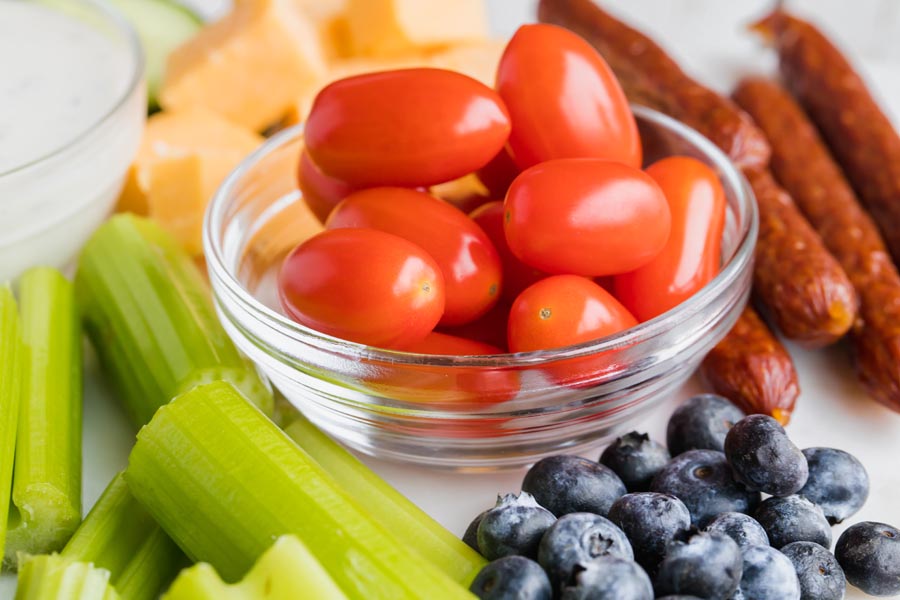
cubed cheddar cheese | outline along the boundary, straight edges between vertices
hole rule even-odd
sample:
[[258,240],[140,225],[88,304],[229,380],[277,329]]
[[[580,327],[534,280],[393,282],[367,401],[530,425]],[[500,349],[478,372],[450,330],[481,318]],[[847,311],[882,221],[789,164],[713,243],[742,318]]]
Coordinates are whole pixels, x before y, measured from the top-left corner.
[[117,209],[153,217],[177,237],[184,247],[193,254],[201,252],[201,225],[206,206],[217,188],[234,167],[263,141],[262,137],[213,113],[198,109],[181,112],[161,112],[149,117],[136,158],[129,169]]
[[486,38],[487,24],[483,0],[350,0],[347,21],[350,47],[353,54],[374,56],[399,55],[413,51]]
[[311,18],[306,15],[297,0],[245,0],[223,19],[210,25],[170,55],[160,93],[160,102],[164,109],[176,111],[200,107],[216,113],[235,123],[255,131],[260,131],[279,120],[294,100],[324,76],[326,63],[319,36]]
[[494,87],[499,61],[509,40],[485,40],[456,45],[434,52],[431,56],[431,63],[434,67],[457,71],[475,79],[492,88]]

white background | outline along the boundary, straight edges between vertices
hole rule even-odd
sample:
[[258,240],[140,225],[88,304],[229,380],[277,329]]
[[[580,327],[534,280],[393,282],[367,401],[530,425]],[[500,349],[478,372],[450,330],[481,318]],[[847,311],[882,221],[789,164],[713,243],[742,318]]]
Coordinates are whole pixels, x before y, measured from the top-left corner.
[[[869,469],[873,491],[864,510],[849,521],[876,520],[900,525],[900,416],[872,403],[860,389],[849,366],[846,346],[811,353],[790,346],[799,371],[802,393],[789,433],[800,446],[830,446],[842,448],[858,456]],[[605,4],[655,36],[692,74],[725,93],[745,73],[773,73],[774,59],[744,29],[744,25],[765,12],[772,2],[753,0],[608,0]],[[889,111],[900,116],[900,3],[893,0],[873,0],[850,2],[843,0],[799,0],[788,4],[821,23],[839,41],[868,77]],[[369,465],[452,531],[460,535],[472,517],[492,504],[498,493],[518,491],[523,471],[464,476],[364,459]],[[84,504],[86,512],[114,474],[125,466],[133,434],[113,395],[98,375],[95,359],[88,352],[84,424]],[[520,23],[534,20],[534,2],[516,0],[487,0],[493,29],[500,35],[510,35]],[[679,401],[701,389],[694,380],[651,417],[633,426],[664,442],[665,420]],[[0,577],[0,598],[13,598],[14,579],[8,575]],[[190,0],[211,14],[226,3],[222,0]],[[851,590],[847,598],[865,598],[864,594]],[[597,458],[600,448],[586,456]],[[835,528],[835,541],[842,528]]]

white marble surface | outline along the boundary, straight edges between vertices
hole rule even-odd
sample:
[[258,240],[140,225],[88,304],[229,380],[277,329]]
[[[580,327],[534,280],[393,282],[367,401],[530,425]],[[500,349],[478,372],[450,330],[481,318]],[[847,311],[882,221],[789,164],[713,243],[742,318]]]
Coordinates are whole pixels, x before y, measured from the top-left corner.
[[[861,512],[849,521],[878,520],[900,525],[900,470],[896,469],[900,448],[900,416],[871,402],[857,385],[848,363],[846,347],[840,346],[811,353],[791,346],[800,376],[802,393],[789,433],[801,447],[825,445],[842,448],[858,456],[869,470],[873,486],[870,500]],[[774,60],[742,28],[749,20],[762,14],[771,3],[759,0],[609,0],[605,3],[653,34],[695,75],[724,92],[744,73],[771,71]],[[900,29],[900,5],[893,0],[869,0],[850,3],[840,0],[800,0],[790,4],[825,25],[859,64],[891,112],[900,116],[900,46],[896,42]],[[518,491],[523,471],[481,475],[462,475],[437,472],[364,458],[369,465],[447,527],[460,535],[472,516],[492,504],[497,493]],[[132,437],[127,422],[116,406],[113,396],[97,374],[96,364],[89,358],[86,386],[84,457],[85,468],[84,495],[85,510],[95,501],[111,476],[125,465]],[[494,28],[500,34],[509,35],[519,23],[533,20],[535,3],[521,0],[487,0]],[[684,398],[700,389],[693,380],[648,420],[634,425],[661,440],[668,413]],[[11,575],[0,577],[0,598],[13,598],[14,583]],[[225,3],[221,0],[191,0],[209,7],[211,13]],[[848,599],[866,598],[860,591],[850,590]],[[843,528],[835,528],[835,540]],[[596,459],[599,449],[588,455]]]

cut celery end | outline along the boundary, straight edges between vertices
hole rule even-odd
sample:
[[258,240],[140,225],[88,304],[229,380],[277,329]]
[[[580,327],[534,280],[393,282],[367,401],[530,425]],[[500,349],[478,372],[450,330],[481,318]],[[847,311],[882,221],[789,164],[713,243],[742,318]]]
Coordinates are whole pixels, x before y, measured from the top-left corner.
[[200,563],[182,572],[161,600],[258,600],[264,598],[268,600],[295,600],[299,598],[314,598],[318,600],[346,600],[346,596],[312,554],[298,538],[289,535],[280,537],[259,559],[241,582],[231,585],[224,583],[212,567],[206,563]]
[[103,569],[97,568],[88,563],[72,561],[54,553],[53,555],[23,556],[19,569],[15,600],[119,600],[119,596],[109,582],[109,572]]
[[130,600],[154,600],[170,584],[180,569],[187,564],[187,559],[182,552],[131,494],[124,477],[124,473],[119,473],[111,482],[61,553],[67,559],[93,564],[111,573],[111,582],[123,598]]
[[44,554],[61,549],[81,521],[81,472],[82,388],[81,335],[72,286],[59,272],[49,268],[36,268],[25,272],[20,281],[20,295],[22,338],[25,350],[26,374],[18,425],[9,527],[5,552],[5,563],[13,565],[19,552]]
[[6,538],[8,511],[4,509],[9,506],[13,472],[16,437],[23,380],[23,354],[17,305],[10,289],[6,286],[0,286],[0,548],[4,547]]
[[408,545],[413,552],[427,559],[454,579],[467,586],[486,563],[485,559],[377,475],[349,452],[316,427],[304,417],[300,416],[284,430],[287,434],[340,484],[351,497],[363,499],[366,512],[398,539]]
[[472,598],[465,588],[387,533],[315,462],[229,384],[220,382],[192,389],[160,409],[148,425],[139,432],[125,475],[132,493],[193,560],[209,562],[228,581],[238,580],[278,536],[292,533],[302,540],[349,598],[402,600],[408,598]]
[[271,413],[273,400],[270,388],[259,376],[252,364],[240,355],[217,319],[206,283],[192,260],[169,235],[153,222],[133,215],[117,215],[100,227],[93,235],[83,250],[76,279],[76,289],[86,329],[104,368],[113,382],[133,423],[137,428],[149,421],[158,407],[197,384],[219,379],[228,380],[267,414]]

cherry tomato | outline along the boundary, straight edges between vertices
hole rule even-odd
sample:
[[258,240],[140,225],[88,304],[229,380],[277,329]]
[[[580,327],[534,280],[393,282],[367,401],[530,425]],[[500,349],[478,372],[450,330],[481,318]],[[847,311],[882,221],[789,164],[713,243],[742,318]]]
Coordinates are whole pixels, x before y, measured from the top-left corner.
[[504,231],[504,212],[503,201],[493,201],[481,206],[470,214],[471,218],[481,227],[490,239],[499,254],[502,267],[502,279],[503,283],[502,296],[505,301],[512,302],[525,289],[537,281],[548,276],[548,274],[524,263],[515,256],[509,248]]
[[548,273],[600,276],[631,271],[649,262],[662,250],[669,236],[670,224],[669,208],[662,190],[650,176],[639,170],[622,164],[595,159],[561,159],[540,164],[522,172],[511,185],[505,201],[505,232],[510,249],[523,262]]
[[427,354],[465,356],[480,355],[503,354],[503,350],[492,345],[478,341],[435,331],[428,334],[422,341],[409,345],[404,349],[408,352]]
[[305,141],[312,159],[329,175],[358,186],[428,186],[458,178],[484,166],[506,143],[510,129],[509,115],[501,99],[494,91],[477,81],[459,73],[438,69],[421,68],[379,72],[347,78],[328,85],[316,97],[305,127]]
[[725,221],[726,203],[724,191],[716,173],[706,165],[695,159],[687,157],[670,157],[651,165],[646,171],[660,185],[668,201],[672,218],[671,234],[662,252],[647,264],[634,271],[616,276],[614,282],[615,295],[639,320],[646,321],[671,309],[695,293],[713,278],[719,269],[721,239]]
[[[474,320],[489,310],[500,296],[501,266],[497,252],[484,232],[467,215],[451,205],[425,193],[404,188],[381,187],[358,191],[349,196],[334,209],[326,224],[327,229],[354,227],[369,227],[396,235],[415,243],[431,255],[443,273],[446,292],[446,305],[440,323],[444,325],[458,325]],[[369,259],[376,264],[381,258],[376,254],[372,254]]]
[[511,352],[524,352],[561,347],[591,341],[614,334],[637,325],[637,321],[619,301],[590,279],[573,275],[557,275],[539,281],[524,291],[513,304],[510,312],[508,328],[508,344]]
[[494,158],[483,167],[476,172],[479,179],[489,192],[492,197],[500,199],[504,197],[510,185],[520,171],[509,152],[507,148],[503,148]]
[[298,182],[304,200],[311,210],[320,221],[324,223],[333,208],[345,197],[357,189],[353,185],[324,174],[305,151],[301,155],[298,172]]
[[497,78],[497,90],[507,105],[512,123],[509,145],[516,163],[522,170],[547,160],[562,158],[602,158],[640,168],[642,151],[637,126],[625,95],[612,71],[597,51],[586,41],[575,33],[553,25],[535,24],[520,27],[508,44],[500,61]]
[[443,277],[439,267],[427,252],[401,237],[370,229],[343,229],[323,232],[302,243],[287,256],[279,274],[279,294],[284,311],[296,321],[323,333],[354,342],[385,348],[397,348],[421,341],[432,331],[443,313],[445,298]]
[[489,311],[474,321],[458,326],[445,328],[439,327],[439,331],[445,333],[479,342],[499,348],[505,353],[507,348],[507,323],[511,303],[502,299],[489,310]]

